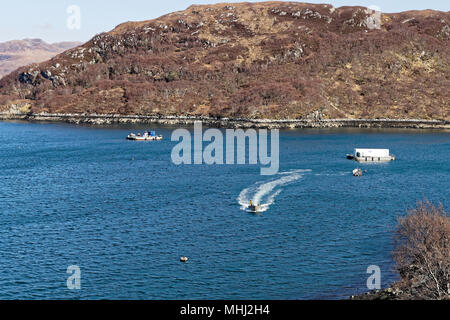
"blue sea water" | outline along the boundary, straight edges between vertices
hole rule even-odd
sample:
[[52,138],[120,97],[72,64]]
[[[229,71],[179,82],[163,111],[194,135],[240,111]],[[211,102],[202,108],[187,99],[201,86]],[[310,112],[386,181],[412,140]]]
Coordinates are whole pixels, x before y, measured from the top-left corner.
[[[347,129],[281,130],[280,135],[280,174],[273,176],[261,176],[259,165],[173,165],[170,156],[176,142],[169,141],[173,127],[153,127],[167,138],[160,142],[134,142],[123,139],[130,132],[144,129],[138,126],[93,127],[58,124],[0,122],[0,299],[340,299],[366,291],[367,266],[378,265],[381,269],[382,286],[386,286],[397,279],[390,253],[392,249],[392,233],[397,217],[423,199],[440,202],[447,208],[450,204],[450,133],[442,131]],[[351,173],[358,164],[344,158],[355,147],[390,148],[397,158],[396,162],[359,165],[368,171],[362,178],[354,178]],[[67,267],[75,264],[81,268],[81,290],[69,290],[66,285]],[[258,215],[248,214],[241,205],[254,198],[265,205],[266,211]],[[188,263],[179,263],[180,256],[189,256]]]

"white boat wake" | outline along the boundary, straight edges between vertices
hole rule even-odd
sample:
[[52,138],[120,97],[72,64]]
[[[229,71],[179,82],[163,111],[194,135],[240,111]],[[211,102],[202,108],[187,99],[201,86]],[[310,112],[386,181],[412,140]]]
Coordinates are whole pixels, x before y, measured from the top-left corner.
[[282,191],[281,187],[298,180],[302,178],[305,172],[311,172],[311,170],[305,170],[299,169],[285,172],[281,172],[277,174],[278,179],[273,179],[269,181],[258,182],[251,186],[241,191],[237,199],[238,202],[241,206],[241,210],[247,211],[250,200],[254,203],[260,206],[259,212],[264,212],[268,210],[270,206],[274,203],[275,199]]

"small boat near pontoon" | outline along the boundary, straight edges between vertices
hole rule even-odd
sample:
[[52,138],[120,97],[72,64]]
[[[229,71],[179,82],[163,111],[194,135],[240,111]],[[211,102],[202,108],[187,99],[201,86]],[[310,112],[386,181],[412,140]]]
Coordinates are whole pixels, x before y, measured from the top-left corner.
[[142,136],[141,133],[136,134],[132,133],[129,134],[126,139],[128,140],[139,141],[158,141],[163,140],[163,136],[161,135],[156,135],[155,131],[147,131],[149,132],[144,132],[144,134]]
[[363,176],[363,172],[362,169],[358,168],[357,168],[355,169],[354,169],[352,173],[353,173],[353,176],[357,177],[361,177]]

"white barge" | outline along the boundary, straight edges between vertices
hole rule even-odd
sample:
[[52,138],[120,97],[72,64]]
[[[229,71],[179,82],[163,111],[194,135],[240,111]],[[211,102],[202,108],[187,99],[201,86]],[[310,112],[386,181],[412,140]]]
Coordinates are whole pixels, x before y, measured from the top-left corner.
[[360,162],[384,162],[391,161],[395,160],[395,156],[390,154],[390,150],[388,149],[365,149],[357,148],[355,149],[354,150],[354,154],[347,154],[347,159],[354,160]]

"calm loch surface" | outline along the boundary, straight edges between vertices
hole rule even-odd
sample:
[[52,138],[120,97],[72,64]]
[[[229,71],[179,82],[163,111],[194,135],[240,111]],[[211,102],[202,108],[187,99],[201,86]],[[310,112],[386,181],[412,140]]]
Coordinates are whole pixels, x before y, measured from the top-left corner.
[[[166,140],[159,142],[134,142],[125,140],[126,135],[144,127],[88,127],[60,124],[0,122],[0,299],[57,299],[339,299],[366,291],[367,266],[378,265],[381,269],[382,285],[386,286],[396,279],[390,255],[392,247],[391,232],[397,218],[423,198],[441,203],[447,208],[450,204],[450,133],[442,131],[337,129],[333,130],[286,130],[280,132],[280,174],[273,176],[260,176],[260,165],[173,165],[170,156],[176,142],[169,141],[173,127],[154,127]],[[391,163],[358,165],[369,172],[360,178],[353,177],[351,172],[358,164],[344,158],[355,147],[389,148],[398,160]],[[81,290],[67,290],[67,266],[76,265],[81,268]],[[266,211],[259,215],[248,214],[242,207],[251,198],[266,206]],[[180,256],[190,257],[187,263],[179,263]]]

